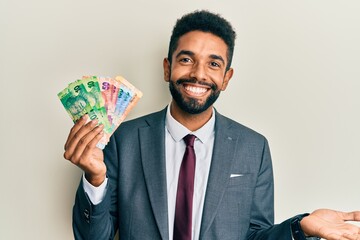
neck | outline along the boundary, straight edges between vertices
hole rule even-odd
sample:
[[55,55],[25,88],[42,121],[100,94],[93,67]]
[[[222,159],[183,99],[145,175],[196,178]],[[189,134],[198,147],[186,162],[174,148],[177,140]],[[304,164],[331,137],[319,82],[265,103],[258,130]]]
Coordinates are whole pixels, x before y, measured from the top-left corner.
[[172,100],[170,107],[170,112],[173,118],[175,119],[184,126],[191,131],[195,131],[199,129],[207,123],[211,117],[213,111],[212,106],[203,112],[198,114],[191,114],[184,111],[178,107],[176,103]]

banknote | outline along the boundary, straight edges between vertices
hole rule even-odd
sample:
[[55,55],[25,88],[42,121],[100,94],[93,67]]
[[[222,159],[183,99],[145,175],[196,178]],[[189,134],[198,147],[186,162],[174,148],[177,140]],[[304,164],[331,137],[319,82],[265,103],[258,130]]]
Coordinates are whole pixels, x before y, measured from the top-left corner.
[[[85,114],[88,114],[91,110],[91,106],[87,99],[87,98],[84,94],[84,90],[80,90],[84,87],[76,83],[72,83],[66,88],[57,95],[60,99],[60,100],[74,122],[75,122],[79,119]],[[94,118],[94,115],[91,116]]]
[[119,105],[118,112],[117,112],[115,108],[115,117],[113,123],[113,129],[111,130],[115,131],[117,128],[124,120],[129,113],[137,103],[142,96],[144,94],[124,78],[122,76],[118,76],[115,78],[116,82],[120,83],[120,89],[118,93],[118,97],[117,105]]
[[91,77],[81,79],[79,81],[84,87],[86,91],[85,95],[87,96],[93,110],[101,116],[98,116],[99,123],[104,125],[104,130],[105,134],[111,132],[111,125],[108,119],[107,113],[105,105],[105,100],[102,96],[102,95],[98,79],[99,78],[95,76],[91,76]]
[[112,78],[106,77],[99,77],[98,79],[100,86],[101,90],[101,94],[102,98],[104,101],[104,105],[107,115],[108,120],[111,126],[113,120],[113,116],[112,115],[114,111],[115,105],[116,102],[114,102],[112,101],[112,97],[114,90],[114,86]]
[[70,83],[67,88],[60,92],[58,95],[65,108],[74,122],[81,118],[82,116],[86,114],[89,116],[88,121],[97,119],[100,125],[101,124],[108,127],[107,128],[103,137],[100,141],[102,144],[106,144],[111,134],[111,129],[108,122],[107,124],[104,118],[103,119],[103,114],[100,109],[97,108],[96,102],[98,99],[95,93],[87,89],[82,80],[77,80],[77,81]]
[[142,92],[121,76],[117,76],[116,78],[106,77],[101,77],[88,75],[68,84],[68,86],[57,94],[60,100],[70,117],[75,122],[86,114],[89,116],[88,121],[95,119],[104,126],[104,135],[97,145],[99,148],[103,149],[107,144],[111,136],[114,132],[124,120],[128,114],[142,96]]

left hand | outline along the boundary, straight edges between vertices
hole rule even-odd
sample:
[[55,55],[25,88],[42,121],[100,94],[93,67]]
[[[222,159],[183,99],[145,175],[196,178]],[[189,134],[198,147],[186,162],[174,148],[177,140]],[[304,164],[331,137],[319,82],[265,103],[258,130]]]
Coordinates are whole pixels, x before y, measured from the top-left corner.
[[360,222],[360,211],[348,212],[342,212],[333,210],[325,209],[318,209],[312,213],[308,216],[303,218],[300,223],[303,231],[306,236],[315,236],[323,238],[329,240],[360,240],[360,227],[353,224],[347,223],[347,221],[356,221]]

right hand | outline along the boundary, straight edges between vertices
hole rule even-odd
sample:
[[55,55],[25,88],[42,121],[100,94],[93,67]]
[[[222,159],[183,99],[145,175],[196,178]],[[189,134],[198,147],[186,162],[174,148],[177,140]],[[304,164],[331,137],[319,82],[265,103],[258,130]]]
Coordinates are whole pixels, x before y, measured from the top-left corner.
[[106,166],[104,162],[104,158],[102,150],[95,146],[99,142],[103,135],[103,125],[97,125],[97,120],[93,120],[86,123],[89,116],[85,115],[75,123],[75,124],[71,129],[64,147],[65,151],[64,154],[64,158],[68,160],[80,168],[85,172],[85,176],[89,183],[95,186],[99,186],[105,180],[106,174]]

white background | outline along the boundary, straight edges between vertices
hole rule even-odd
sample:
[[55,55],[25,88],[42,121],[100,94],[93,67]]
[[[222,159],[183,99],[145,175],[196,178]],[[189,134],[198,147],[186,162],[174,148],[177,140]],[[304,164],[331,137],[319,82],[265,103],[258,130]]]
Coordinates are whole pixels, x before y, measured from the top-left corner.
[[230,1],[195,0],[171,1],[98,1],[0,0],[0,55],[1,103],[0,184],[0,239],[72,239],[71,213],[75,192],[82,172],[63,159],[63,146],[72,123],[57,97],[57,93],[69,83],[86,74],[106,76],[122,75],[144,92],[144,96],[128,118],[130,119],[162,108],[170,101],[167,84],[163,81],[162,60],[167,54],[168,43],[173,25],[180,16],[196,9],[207,9],[219,13],[232,23],[238,34],[233,63],[235,74],[227,90],[223,92],[216,105],[218,111],[262,133],[268,138],[272,152],[276,187],[276,223],[299,213],[310,212],[317,208],[332,208],[340,210],[360,210],[359,172],[360,96],[360,1],[313,0],[293,1],[286,0]]

